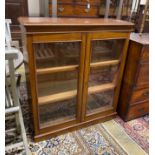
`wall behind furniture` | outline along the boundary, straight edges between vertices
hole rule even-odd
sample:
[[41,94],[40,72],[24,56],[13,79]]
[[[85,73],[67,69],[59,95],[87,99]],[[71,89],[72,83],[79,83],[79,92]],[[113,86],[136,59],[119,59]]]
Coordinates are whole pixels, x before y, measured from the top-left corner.
[[[44,14],[44,9],[48,9],[49,8],[45,8],[46,5],[44,4],[49,2],[47,1],[49,0],[28,0],[28,8],[29,16],[40,16],[40,14]],[[141,4],[145,4],[146,0],[141,0],[140,4],[141,2]],[[136,1],[137,0],[133,0],[133,8],[134,6],[134,5]],[[46,11],[46,16],[48,16],[48,11]],[[41,9],[42,7],[43,9]]]
[[141,0],[140,4],[143,5],[147,4],[146,3],[146,0]]
[[29,16],[34,17],[40,16],[40,9],[39,0],[28,0],[28,10]]

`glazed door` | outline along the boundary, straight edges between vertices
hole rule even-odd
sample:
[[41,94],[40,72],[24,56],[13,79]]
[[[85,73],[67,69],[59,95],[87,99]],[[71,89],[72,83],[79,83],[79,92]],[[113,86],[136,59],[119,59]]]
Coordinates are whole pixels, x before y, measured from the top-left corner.
[[73,33],[71,34],[58,34],[34,35],[33,38],[33,49],[35,65],[36,89],[37,99],[36,107],[35,107],[38,119],[39,120],[38,125],[39,129],[47,128],[56,129],[52,127],[60,128],[64,125],[77,123],[80,119],[80,114],[82,94],[82,86],[83,76],[81,76],[83,72],[84,61],[83,54],[85,53],[84,42],[85,44],[84,36],[79,33]]
[[128,40],[127,41],[128,34],[124,33],[112,33],[108,32],[102,33],[92,33],[88,34],[87,39],[87,43],[86,58],[87,60],[85,64],[84,90],[83,101],[83,114],[83,120],[88,120],[93,118],[96,117],[104,116],[104,114],[108,115],[108,113],[111,114],[109,113],[115,112],[115,110],[117,103],[119,93],[119,89],[122,75],[122,72],[124,67],[124,63],[126,55]]

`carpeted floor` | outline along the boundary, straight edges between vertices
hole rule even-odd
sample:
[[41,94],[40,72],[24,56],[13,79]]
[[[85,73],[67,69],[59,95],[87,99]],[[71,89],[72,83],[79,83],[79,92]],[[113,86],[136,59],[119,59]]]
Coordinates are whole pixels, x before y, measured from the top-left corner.
[[145,152],[149,153],[149,117],[147,114],[146,116],[136,119],[126,122],[125,122],[120,118],[118,117],[113,120],[119,124],[117,125],[121,125],[121,126],[126,133],[143,149],[145,150]]
[[[30,108],[28,102],[28,97],[24,81],[21,86],[21,90],[20,90],[22,98],[21,99],[23,115],[24,115],[24,121],[27,133],[29,143],[29,147],[33,155],[144,155],[149,153],[149,117],[148,115],[128,122],[124,122],[118,115],[115,119],[102,123],[98,124],[72,132],[49,139],[45,141],[42,141],[38,143],[34,143],[32,140],[32,128]],[[16,148],[5,153],[7,154],[5,155],[23,154],[22,148]],[[11,124],[6,122],[6,127],[7,129],[7,124]],[[10,137],[6,136],[6,139]],[[16,136],[13,137],[16,138]]]
[[44,141],[37,143],[30,143],[30,148],[33,154],[36,155],[46,155],[50,154],[55,155],[72,155],[76,154],[81,155],[88,155],[86,154],[95,155],[142,155],[147,154],[135,141],[128,136],[122,127],[113,120],[107,122],[95,125],[73,132],[63,135]]

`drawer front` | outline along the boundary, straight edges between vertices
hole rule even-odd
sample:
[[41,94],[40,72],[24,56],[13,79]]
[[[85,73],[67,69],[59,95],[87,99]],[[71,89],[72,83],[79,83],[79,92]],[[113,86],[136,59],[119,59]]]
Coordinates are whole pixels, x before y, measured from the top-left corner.
[[[57,0],[57,4],[76,4],[76,0]],[[49,1],[49,5],[52,5],[52,1]]]
[[94,6],[91,6],[89,9],[85,6],[87,5],[76,5],[75,10],[75,15],[79,16],[88,17],[97,17],[98,15],[98,7]]
[[[101,0],[81,0],[81,2],[85,2],[96,3],[100,3]],[[77,0],[77,1],[78,1],[79,0]]]
[[9,3],[21,3],[21,0],[7,0],[4,2]]
[[75,3],[75,0],[57,0],[58,5],[60,3]]
[[[87,5],[78,5],[62,4],[58,4],[57,9],[57,13],[59,17],[64,16],[73,16],[77,17],[75,16],[88,17],[97,17],[98,15],[98,7],[96,6],[91,6],[88,10]],[[52,12],[52,5],[49,5],[49,13],[51,16]]]
[[141,57],[141,61],[149,61],[149,46],[144,46],[142,50]]
[[149,64],[147,63],[140,63],[138,69],[136,80],[136,87],[142,88],[148,86],[149,84]]
[[128,113],[128,120],[136,118],[144,115],[149,113],[149,102],[144,102],[139,104],[138,104],[130,107]]
[[[58,4],[57,7],[57,15],[60,16],[72,16],[76,13],[74,13],[75,9],[75,5],[65,4],[61,5],[63,4]],[[49,13],[51,16],[52,12],[52,5],[49,5]]]
[[57,10],[58,16],[73,16],[75,13],[74,14],[75,10],[75,5],[70,5],[58,4]]
[[131,97],[130,104],[131,105],[137,102],[142,102],[148,100],[149,100],[149,89],[147,88],[148,89],[134,90]]
[[57,0],[57,3],[79,3],[77,2],[88,3],[99,4],[101,0]]
[[90,5],[100,5],[100,1],[102,0],[85,0],[77,1],[79,0],[75,1],[78,3],[82,2],[80,3],[86,3],[84,4],[90,3]]

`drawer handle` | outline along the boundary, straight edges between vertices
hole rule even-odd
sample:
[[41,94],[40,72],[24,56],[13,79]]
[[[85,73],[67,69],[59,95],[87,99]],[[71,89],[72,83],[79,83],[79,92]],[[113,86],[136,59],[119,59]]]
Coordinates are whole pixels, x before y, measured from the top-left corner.
[[86,1],[89,3],[87,3],[85,11],[87,14],[90,10],[90,4],[89,0]]
[[143,96],[149,96],[149,92],[145,92],[144,94],[143,92]]
[[143,108],[137,110],[141,113],[144,113],[145,111],[145,109]]
[[59,11],[62,12],[64,11],[64,8],[58,8]]

